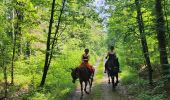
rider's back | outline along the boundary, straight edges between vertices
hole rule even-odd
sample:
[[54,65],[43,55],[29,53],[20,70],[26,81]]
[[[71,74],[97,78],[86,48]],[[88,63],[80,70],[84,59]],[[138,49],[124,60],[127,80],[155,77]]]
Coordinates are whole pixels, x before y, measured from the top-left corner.
[[115,60],[116,56],[115,53],[109,53],[109,57],[108,60]]
[[108,63],[110,66],[119,67],[118,57],[117,59],[115,52],[109,52],[108,55]]

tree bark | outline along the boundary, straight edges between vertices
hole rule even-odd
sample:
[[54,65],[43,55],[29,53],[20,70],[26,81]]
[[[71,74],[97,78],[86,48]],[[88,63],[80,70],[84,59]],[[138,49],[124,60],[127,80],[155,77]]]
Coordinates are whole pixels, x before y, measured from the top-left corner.
[[3,46],[3,44],[1,50],[1,54],[2,60],[1,58],[2,64],[2,65],[4,76],[4,82],[5,80],[4,85],[4,97],[7,98],[7,87],[8,89],[7,84],[7,68],[4,63],[5,63],[5,62],[4,58],[5,60],[4,54],[4,50],[5,50]]
[[[16,30],[15,34],[17,34],[16,37],[17,35],[18,43],[17,42],[18,49],[18,55],[21,55],[23,51],[22,50],[22,29],[21,24],[23,20],[24,16],[23,18],[23,12],[21,8],[17,8],[16,11],[17,20],[16,25]],[[23,6],[25,5],[21,2],[17,2],[16,0],[16,5]]]
[[164,12],[166,23],[166,29],[168,34],[167,34],[169,39],[170,39],[169,36],[170,38],[169,29],[168,16],[167,13],[167,7],[166,6],[168,5],[165,5],[169,3],[165,1],[167,0],[163,0],[164,4],[162,5],[164,5],[163,9],[164,7]]
[[152,66],[151,66],[149,54],[148,49],[147,40],[146,39],[144,25],[142,16],[141,7],[140,0],[135,0],[136,7],[137,13],[137,17],[138,27],[139,29],[141,42],[144,56],[147,66],[148,70],[149,82],[151,86],[153,82],[152,81]]
[[12,28],[13,32],[12,30],[13,35],[12,33],[13,43],[13,49],[12,58],[11,71],[11,84],[15,83],[14,82],[14,62],[15,58],[16,44],[16,35],[14,27],[14,22],[13,24],[14,20],[14,8],[13,10],[12,14],[13,12],[12,18],[13,16]]
[[[53,50],[57,39],[56,38],[59,31],[60,24],[61,22],[61,18],[64,8],[66,0],[63,0],[62,3],[62,8],[60,10],[60,14],[58,18],[58,22],[56,26],[55,36],[54,34],[54,36],[52,41],[49,41],[52,39],[51,36],[51,32],[53,20],[54,12],[55,0],[53,0],[52,7],[51,16],[50,20],[49,31],[47,39],[47,47],[45,60],[44,71],[42,78],[42,80],[40,86],[43,86],[44,85],[47,73],[48,70],[50,65],[53,54]],[[52,42],[52,45],[51,43]]]
[[166,24],[166,33],[167,37],[166,38],[166,42],[167,46],[169,46],[170,48],[170,43],[169,45],[170,41],[170,34],[169,27],[168,14],[168,1],[167,0],[163,0],[163,5],[164,13]]
[[49,24],[49,30],[47,39],[47,43],[46,52],[45,59],[44,70],[42,78],[40,85],[41,86],[43,86],[45,82],[46,77],[49,66],[48,65],[50,64],[48,64],[50,52],[50,41],[52,28],[54,15],[55,1],[56,0],[53,0],[52,5],[51,16]]
[[26,43],[26,51],[25,55],[26,57],[30,57],[31,52],[30,47],[30,42],[29,39]]
[[157,34],[158,44],[160,55],[160,64],[162,65],[163,73],[166,74],[167,72],[167,67],[164,66],[164,64],[168,64],[168,60],[166,47],[165,32],[166,28],[165,27],[165,22],[163,12],[162,4],[162,0],[155,0],[155,4],[156,16],[156,30]]

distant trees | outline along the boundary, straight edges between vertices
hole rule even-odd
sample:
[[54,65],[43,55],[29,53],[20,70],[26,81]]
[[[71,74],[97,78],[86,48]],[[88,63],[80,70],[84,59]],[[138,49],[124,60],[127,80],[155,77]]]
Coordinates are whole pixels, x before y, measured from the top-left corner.
[[3,42],[0,43],[0,48],[1,54],[0,52],[1,56],[0,58],[2,59],[0,59],[1,63],[0,62],[2,69],[3,67],[4,79],[4,97],[7,98],[7,91],[8,87],[7,78],[7,66],[5,64],[5,51],[4,53],[5,48]]
[[[37,16],[36,11],[33,7],[33,2],[29,1],[21,1],[15,0],[11,1],[7,0],[3,0],[1,1],[0,2],[0,14],[1,12],[0,19],[1,23],[0,28],[0,65],[3,70],[4,76],[4,81],[0,80],[0,82],[0,83],[5,85],[4,88],[5,94],[5,98],[7,98],[8,86],[9,85],[8,80],[9,79],[8,76],[11,76],[11,84],[14,84],[14,77],[15,65],[15,61],[18,60],[19,57],[23,55],[25,56],[25,58],[29,57],[31,52],[29,51],[31,50],[30,41],[32,41],[28,35],[29,34],[35,29],[38,22],[36,21],[39,20],[35,17]],[[6,73],[10,73],[12,75],[10,75]],[[11,66],[11,68],[10,68],[7,66]],[[3,82],[5,83],[1,83],[1,82]],[[1,89],[0,92],[2,91]],[[0,77],[1,79],[1,75]]]
[[7,14],[6,10],[7,6],[6,7],[6,2],[4,2],[0,1],[0,10],[1,8],[0,13],[1,13],[0,18],[1,23],[0,26],[0,69],[3,69],[1,70],[0,71],[0,72],[4,73],[2,74],[3,76],[3,81],[1,81],[1,83],[3,86],[3,91],[1,92],[4,92],[4,96],[1,97],[3,98],[7,98],[8,86],[8,80],[7,82],[8,77],[7,70],[8,72],[8,67],[10,60],[9,61],[10,57],[11,47],[10,42],[10,38],[8,36],[8,17],[6,16]]
[[[120,1],[108,1],[107,4],[111,7],[115,6],[116,7],[112,10],[107,10],[107,12],[111,14],[108,21],[108,43],[113,40],[117,46],[124,49],[126,53],[124,53],[125,59],[126,59],[126,63],[131,66],[140,66],[140,64],[144,62],[141,61],[147,61],[145,62],[148,68],[148,74],[150,82],[151,84],[152,82],[152,71],[151,64],[155,65],[156,64],[161,64],[164,75],[167,74],[168,68],[167,66],[168,62],[168,58],[167,49],[170,48],[167,41],[168,37],[168,28],[169,30],[168,22],[169,14],[167,9],[168,5],[166,0],[160,1],[162,0],[152,0],[148,1],[144,0],[135,0],[135,2],[132,0],[124,0]],[[142,50],[140,47],[139,40],[141,40],[142,46]],[[141,55],[143,51],[144,58],[141,58]],[[134,23],[136,19],[137,23]],[[150,5],[155,5],[154,7]],[[137,30],[138,27],[139,33]],[[141,67],[137,67],[137,69],[139,68]]]
[[[20,78],[28,78],[26,83],[23,79],[23,84],[36,86],[37,84],[34,80],[37,82],[41,82],[40,86],[44,85],[48,70],[49,76],[53,74],[51,70],[49,70],[50,63],[51,61],[53,65],[52,58],[58,61],[63,61],[61,62],[55,62],[56,66],[62,67],[66,65],[64,61],[69,62],[69,65],[65,67],[71,66],[70,67],[77,64],[78,60],[74,62],[73,60],[77,59],[82,50],[87,47],[91,50],[92,55],[99,55],[103,49],[105,36],[106,36],[102,30],[103,28],[97,13],[93,7],[91,0],[59,0],[54,3],[55,0],[53,0],[53,7],[55,6],[52,11],[54,13],[51,13],[51,8],[52,0],[0,0],[0,22],[1,20],[0,29],[0,43],[4,44],[0,46],[0,65],[3,70],[0,70],[0,83],[4,84],[3,91],[0,85],[0,93],[2,90],[7,98],[12,95],[16,88],[10,88],[12,87],[16,87],[16,84],[20,84]],[[56,69],[52,71],[61,71],[61,69]],[[74,59],[67,58],[67,55],[71,55],[69,57]],[[55,75],[62,74],[60,73],[55,73]],[[43,55],[46,55],[45,60],[44,58]],[[47,32],[48,27],[49,27],[49,32]],[[45,46],[48,48],[45,51]],[[42,79],[39,78],[42,74]],[[76,55],[72,54],[73,51]],[[41,65],[45,62],[44,66]],[[9,81],[12,85],[8,84]],[[52,17],[50,18],[50,12]],[[42,72],[43,67],[44,68],[43,73]],[[63,68],[62,71],[66,71]],[[7,92],[9,93],[7,97]],[[48,22],[50,25],[48,26]]]

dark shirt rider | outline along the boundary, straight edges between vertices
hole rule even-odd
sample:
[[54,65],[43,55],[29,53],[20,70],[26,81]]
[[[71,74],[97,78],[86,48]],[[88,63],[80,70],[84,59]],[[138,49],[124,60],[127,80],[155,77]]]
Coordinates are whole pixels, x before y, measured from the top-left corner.
[[108,52],[107,56],[106,57],[107,60],[105,64],[105,72],[104,70],[105,74],[107,70],[109,60],[110,61],[114,61],[114,65],[116,65],[113,67],[117,67],[117,68],[119,72],[119,63],[118,59],[114,50],[114,47],[112,45],[110,49],[112,51]]

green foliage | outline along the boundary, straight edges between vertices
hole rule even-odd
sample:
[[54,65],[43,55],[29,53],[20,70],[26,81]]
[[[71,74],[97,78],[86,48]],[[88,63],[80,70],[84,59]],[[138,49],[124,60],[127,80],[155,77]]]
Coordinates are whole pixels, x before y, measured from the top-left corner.
[[[30,90],[29,93],[23,94],[19,97],[21,98],[24,99],[46,99],[63,100],[68,94],[74,90],[75,86],[76,85],[72,83],[72,79],[70,74],[71,70],[70,68],[74,68],[80,65],[81,61],[81,54],[83,53],[82,50],[78,50],[80,51],[66,51],[65,53],[54,58],[50,67],[47,77],[46,83],[44,88],[43,91],[36,91],[36,87],[38,86],[41,79],[43,62],[44,61],[43,56],[41,53],[36,56],[31,56],[29,60],[25,60],[21,58],[22,60],[15,62],[17,68],[15,69],[17,73],[14,74],[16,74],[15,79],[15,83],[19,85],[24,89],[28,89],[27,88]],[[95,55],[91,55],[92,58],[91,59],[90,63],[94,63],[96,60],[96,59],[92,57],[95,57]]]
[[[43,34],[42,29],[47,28],[46,22],[49,17],[50,2],[48,1],[38,1],[40,2],[29,0],[17,0],[18,4],[15,2],[11,4],[14,8],[22,13],[24,17],[22,20],[18,20],[18,19],[15,13],[14,22],[12,21],[10,22],[15,24],[18,23],[22,29],[21,31],[22,35],[21,39],[22,39],[23,50],[25,51],[25,43],[30,42],[32,49],[32,54],[29,58],[25,59],[25,54],[16,57],[14,73],[14,87],[18,86],[20,92],[22,93],[22,90],[26,91],[29,93],[24,93],[19,96],[19,98],[24,99],[63,99],[69,92],[74,90],[75,85],[71,83],[70,68],[78,67],[81,62],[81,56],[85,48],[89,48],[90,50],[91,59],[90,63],[94,64],[97,57],[104,49],[102,49],[103,43],[103,35],[102,29],[99,23],[98,23],[92,19],[90,19],[93,15],[94,11],[87,7],[83,6],[85,3],[85,1],[75,1],[81,3],[79,4],[72,3],[67,5],[67,9],[71,10],[67,12],[72,16],[70,18],[65,11],[65,16],[67,15],[66,19],[62,21],[62,25],[69,24],[64,21],[67,20],[73,20],[72,26],[68,26],[60,39],[56,49],[56,53],[54,54],[54,58],[50,67],[47,77],[46,84],[43,90],[39,92],[35,89],[37,88],[41,79],[42,72],[44,61],[44,52],[36,51],[39,47],[43,51],[44,42],[40,41],[45,39]],[[4,10],[0,10],[1,14],[0,19],[2,23],[0,26],[1,39],[5,45],[9,44],[10,39],[7,35],[5,30],[7,29],[5,16],[6,12],[6,7],[2,4],[0,7]],[[15,94],[15,88],[11,88],[10,91],[14,91],[10,94]],[[58,4],[61,4],[61,0],[57,2],[57,9],[59,9]],[[58,13],[55,14],[55,19],[58,18]],[[36,44],[40,44],[40,47],[33,46]],[[7,49],[12,50],[11,47]],[[9,14],[13,13],[9,11]],[[77,10],[78,14],[75,14]],[[9,53],[13,53],[10,50]],[[4,56],[7,56],[6,52]],[[20,40],[16,43],[21,42]],[[7,30],[10,31],[12,30]]]
[[[138,72],[145,63],[141,48],[140,37],[136,20],[136,9],[134,4],[134,0],[111,0],[107,1],[104,7],[96,8],[92,5],[93,1],[87,0],[67,0],[67,1],[61,20],[61,25],[59,28],[59,32],[57,40],[55,44],[54,52],[52,62],[48,72],[45,87],[40,89],[39,86],[41,80],[44,63],[46,48],[46,43],[52,0],[16,0],[12,1],[6,0],[0,0],[0,50],[4,50],[4,57],[0,56],[0,65],[1,67],[3,59],[5,62],[5,67],[7,67],[8,75],[8,82],[10,82],[11,62],[13,51],[12,52],[14,34],[17,34],[16,53],[14,60],[14,86],[9,86],[9,97],[11,96],[18,95],[17,98],[22,99],[38,100],[49,99],[59,100],[66,99],[67,95],[75,89],[75,84],[72,84],[70,73],[70,68],[74,68],[79,66],[81,62],[81,58],[85,48],[90,48],[90,64],[95,64],[98,57],[102,55],[106,50],[107,46],[115,45],[115,50],[120,62],[120,69],[123,71],[120,75],[122,84],[128,87],[129,94],[135,94],[136,100],[164,100],[164,94],[162,93],[164,85],[164,83],[168,82],[169,75],[165,76],[152,91],[146,91],[148,82],[138,76]],[[148,43],[150,58],[152,65],[159,64],[159,50],[157,47],[158,44],[155,32],[155,26],[154,21],[155,17],[154,4],[154,0],[141,0],[141,4],[146,36]],[[59,15],[59,11],[61,7],[62,0],[57,0],[56,3],[52,33],[54,33]],[[101,78],[103,74],[103,65],[102,62],[99,66],[98,71],[97,78]],[[165,0],[166,4],[164,9],[167,13],[167,18],[169,21],[169,2]],[[3,68],[0,67],[0,84],[4,82],[3,77]],[[108,17],[99,17],[100,13],[111,15]],[[30,56],[25,56],[28,49],[30,50]],[[3,91],[3,86],[0,86],[0,92]],[[18,53],[19,49],[22,49],[22,54]],[[169,26],[168,26],[166,35],[168,36],[168,30]],[[165,38],[170,41],[169,37]],[[167,42],[169,47],[170,42]],[[166,24],[168,25],[168,20]],[[106,9],[108,5],[108,9]]]
[[[68,94],[74,90],[76,85],[72,83],[70,72],[71,72],[70,68],[74,68],[79,66],[81,62],[81,57],[84,52],[85,47],[90,49],[90,64],[94,64],[99,56],[105,51],[104,46],[105,35],[102,27],[101,23],[98,23],[98,19],[93,18],[98,16],[94,10],[89,7],[85,7],[87,2],[83,1],[82,2],[76,1],[81,4],[70,3],[71,1],[67,3],[66,8],[62,17],[62,24],[59,31],[59,35],[58,40],[54,49],[54,53],[51,65],[48,72],[47,77],[46,83],[43,89],[39,89],[38,87],[40,83],[43,69],[45,56],[46,38],[47,38],[48,22],[50,17],[51,1],[45,0],[36,1],[34,0],[18,0],[13,2],[9,2],[5,5],[3,5],[3,2],[0,2],[0,6],[1,10],[0,20],[2,23],[0,26],[0,42],[4,42],[6,48],[7,46],[5,56],[8,61],[7,66],[11,66],[12,51],[13,43],[13,36],[15,33],[17,38],[16,47],[16,54],[14,58],[14,85],[9,87],[9,97],[13,97],[14,95],[19,99],[30,99],[36,100],[49,99],[60,100],[66,98]],[[60,12],[56,10],[55,14],[55,18],[54,23],[58,23],[56,21]],[[56,9],[58,10],[62,0],[56,2]],[[0,73],[0,83],[3,82],[3,75],[1,70]],[[30,57],[26,56],[27,49],[29,49],[31,54]],[[20,55],[17,51],[22,48],[22,52]],[[22,16],[17,15],[16,11],[18,11]],[[54,33],[56,28],[53,26],[54,29],[51,31]],[[12,68],[8,67],[9,74]],[[66,26],[65,30],[62,26]],[[11,17],[7,20],[6,17]],[[8,78],[9,83],[11,78]],[[1,92],[3,88],[0,87]],[[21,28],[20,32],[19,32],[19,28]],[[20,34],[16,34],[18,31]],[[26,45],[29,43],[30,46]],[[14,29],[12,28],[14,24]],[[10,74],[7,75],[10,77]],[[21,47],[17,46],[21,45]],[[8,5],[8,7],[5,6]]]
[[124,69],[123,67],[123,72],[120,74],[121,82],[123,85],[127,86],[128,94],[134,97],[135,100],[166,100],[166,98],[164,88],[164,81],[159,81],[157,82],[155,87],[153,89],[149,89],[152,88],[148,86],[148,81],[139,77],[136,73],[137,73],[137,72],[130,68],[126,67]]
[[137,100],[166,100],[163,94],[151,95],[146,92],[144,92],[140,94],[134,99]]

